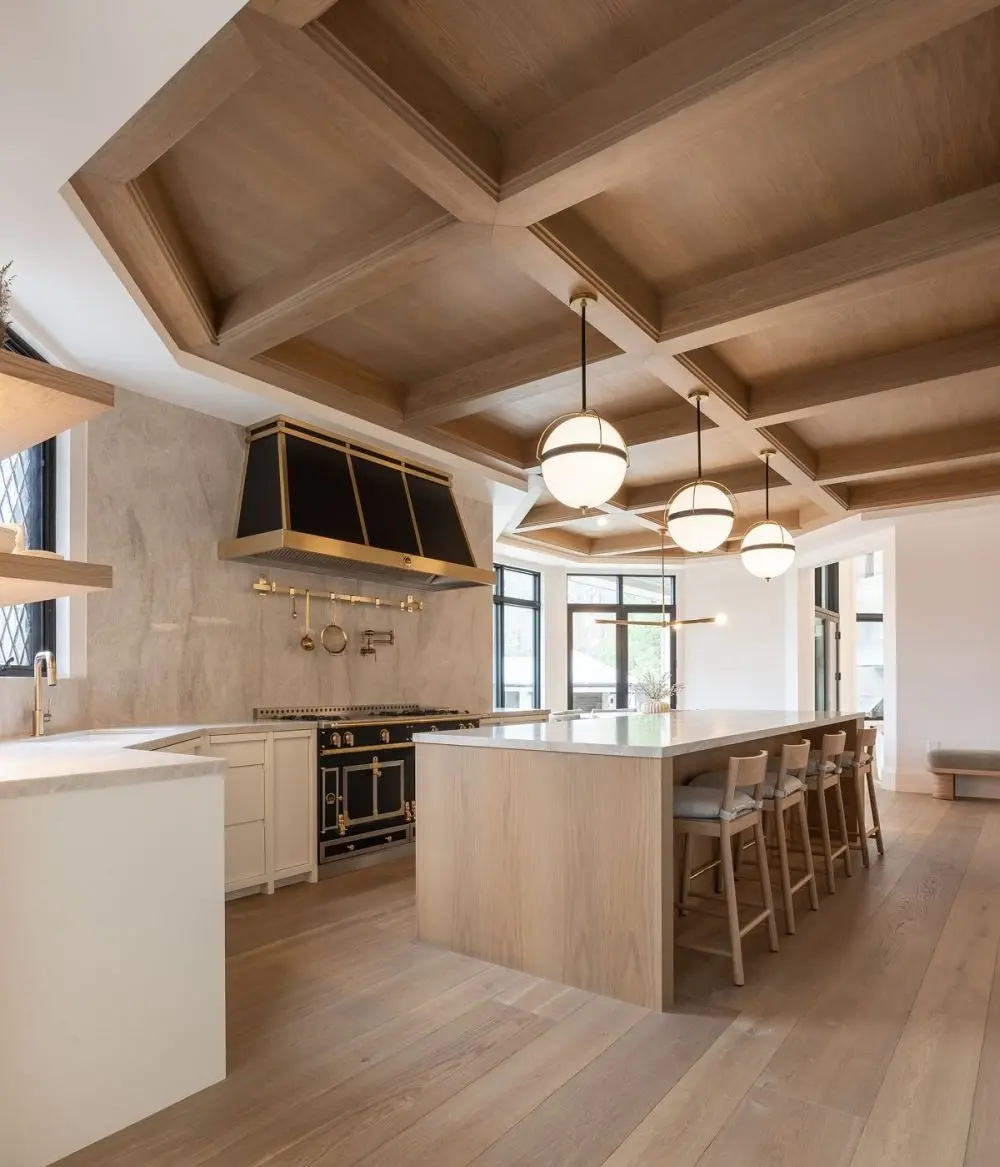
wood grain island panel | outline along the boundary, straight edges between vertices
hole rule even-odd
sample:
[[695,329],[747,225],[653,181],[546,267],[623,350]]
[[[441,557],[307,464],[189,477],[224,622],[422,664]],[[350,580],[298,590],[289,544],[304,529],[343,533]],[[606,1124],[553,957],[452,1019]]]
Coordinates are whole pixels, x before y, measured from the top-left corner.
[[783,742],[807,736],[818,746],[824,732],[845,727],[850,749],[862,723],[858,714],[691,712],[648,717],[634,716],[540,725],[487,727],[477,731],[416,735],[420,827],[416,858],[418,937],[454,951],[663,1012],[673,1004],[674,908],[673,785],[721,764],[732,754],[779,750]]

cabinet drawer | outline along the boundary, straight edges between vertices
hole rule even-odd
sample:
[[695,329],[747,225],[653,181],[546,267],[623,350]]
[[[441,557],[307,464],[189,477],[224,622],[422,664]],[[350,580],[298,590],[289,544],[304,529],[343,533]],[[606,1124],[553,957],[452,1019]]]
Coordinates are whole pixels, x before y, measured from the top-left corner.
[[225,830],[225,878],[227,885],[240,881],[251,880],[257,877],[264,878],[265,868],[264,822],[254,822],[228,826]]
[[265,773],[263,764],[235,767],[231,765],[225,776],[225,826],[263,820],[265,807]]
[[223,737],[212,737],[210,741],[209,755],[225,759],[231,767],[253,766],[258,765],[263,766],[265,762],[266,739],[236,741],[227,739]]

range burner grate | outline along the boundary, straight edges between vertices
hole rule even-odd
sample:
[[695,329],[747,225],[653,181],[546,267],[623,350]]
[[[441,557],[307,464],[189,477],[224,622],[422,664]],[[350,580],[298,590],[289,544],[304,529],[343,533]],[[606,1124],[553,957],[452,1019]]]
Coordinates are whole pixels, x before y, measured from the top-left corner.
[[258,707],[253,710],[254,721],[293,720],[330,721],[387,720],[397,718],[437,716],[464,716],[468,711],[401,704],[380,704],[334,707],[307,706],[293,707]]

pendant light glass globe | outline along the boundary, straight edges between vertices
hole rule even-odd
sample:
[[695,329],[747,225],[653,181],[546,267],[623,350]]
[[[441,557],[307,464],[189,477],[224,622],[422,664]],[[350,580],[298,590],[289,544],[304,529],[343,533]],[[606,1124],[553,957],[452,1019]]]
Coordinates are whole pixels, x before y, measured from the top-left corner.
[[783,526],[773,520],[765,520],[756,524],[748,530],[741,544],[741,557],[744,567],[755,577],[769,580],[780,575],[790,567],[795,557],[795,548],[792,536]]
[[581,391],[581,411],[558,419],[540,436],[537,453],[546,488],[563,505],[576,508],[591,508],[601,506],[614,496],[623,483],[630,462],[626,445],[617,429],[587,407],[587,304],[596,300],[592,292],[582,291],[571,296],[571,306],[580,311]]
[[684,550],[694,553],[703,553],[715,550],[729,537],[734,523],[735,505],[733,497],[727,489],[716,483],[698,480],[679,490],[668,504],[666,516],[667,530],[674,542]]
[[564,505],[576,508],[588,508],[600,506],[612,498],[622,485],[628,466],[628,456],[624,440],[616,428],[590,411],[567,416],[555,423],[540,442],[539,453],[543,479],[549,492]]

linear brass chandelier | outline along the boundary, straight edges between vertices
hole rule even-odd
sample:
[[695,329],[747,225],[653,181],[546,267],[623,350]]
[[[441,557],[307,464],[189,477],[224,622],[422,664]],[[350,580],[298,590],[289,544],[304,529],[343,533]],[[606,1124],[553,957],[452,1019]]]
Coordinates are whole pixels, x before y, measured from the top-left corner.
[[709,617],[667,620],[665,612],[666,607],[665,598],[666,589],[665,584],[665,529],[660,527],[661,589],[661,618],[657,620],[617,619],[595,619],[595,624],[631,627],[645,627],[674,628],[682,626],[709,624],[725,624],[727,619],[724,613]]
[[614,496],[623,483],[630,462],[625,442],[616,428],[587,407],[587,304],[596,302],[596,296],[589,291],[573,294],[570,306],[579,309],[581,320],[581,411],[558,418],[549,425],[539,439],[537,454],[546,488],[558,501],[566,506],[583,509],[601,506]]

